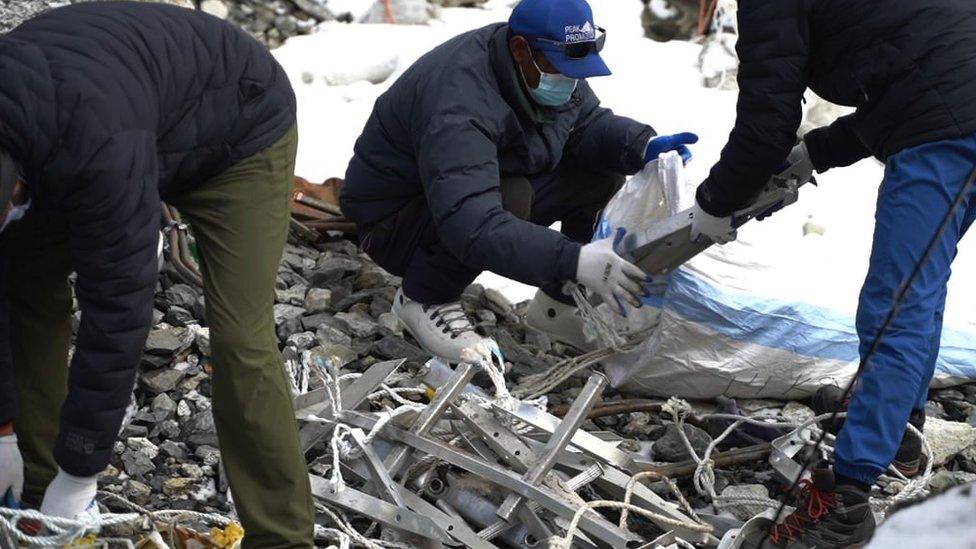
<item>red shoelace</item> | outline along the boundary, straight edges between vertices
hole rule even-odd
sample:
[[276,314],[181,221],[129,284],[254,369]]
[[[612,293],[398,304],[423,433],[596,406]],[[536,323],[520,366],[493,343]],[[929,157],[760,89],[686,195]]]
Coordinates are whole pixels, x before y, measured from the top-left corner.
[[799,534],[803,533],[809,524],[814,524],[825,514],[837,506],[836,494],[823,492],[814,486],[813,482],[807,479],[802,479],[800,485],[799,508],[781,523],[773,526],[770,532],[769,538],[774,544],[787,543],[795,540]]

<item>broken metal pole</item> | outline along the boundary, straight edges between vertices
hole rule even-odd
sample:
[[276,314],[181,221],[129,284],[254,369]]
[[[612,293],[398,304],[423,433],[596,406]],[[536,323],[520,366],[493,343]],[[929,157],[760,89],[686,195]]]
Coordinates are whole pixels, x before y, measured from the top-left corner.
[[[531,485],[538,485],[554,466],[560,453],[565,449],[586,419],[588,413],[602,393],[608,383],[606,377],[599,373],[593,373],[579,395],[575,400],[573,406],[554,431],[536,462],[529,469],[522,478]],[[504,520],[510,522],[523,497],[513,494],[504,501],[496,514]]]
[[[763,443],[753,446],[735,449],[714,454],[710,457],[716,467],[728,467],[742,465],[766,459],[770,454],[772,447],[770,443]],[[672,479],[693,476],[698,466],[697,462],[690,460],[684,461],[653,468],[652,471]]]
[[[451,404],[464,389],[475,373],[474,365],[462,363],[457,366],[455,373],[445,385],[437,390],[434,398],[424,410],[420,413],[411,429],[412,434],[422,437],[428,434],[445,413]],[[384,464],[391,477],[396,481],[405,467],[412,450],[409,446],[403,445],[394,449],[387,457]]]
[[[448,462],[457,467],[479,476],[491,483],[540,503],[546,509],[567,520],[572,519],[577,509],[574,505],[546,489],[530,485],[510,471],[488,463],[448,445],[415,435],[411,432],[398,428],[388,423],[381,428],[381,432],[386,438],[410,445],[415,449]],[[582,516],[580,520],[580,527],[586,532],[614,547],[628,547],[630,542],[641,541],[640,537],[609,522],[601,516],[589,513]],[[376,419],[361,413],[349,411],[343,413],[343,422],[364,429],[372,429],[376,423]],[[409,491],[403,491],[404,496],[408,497]]]

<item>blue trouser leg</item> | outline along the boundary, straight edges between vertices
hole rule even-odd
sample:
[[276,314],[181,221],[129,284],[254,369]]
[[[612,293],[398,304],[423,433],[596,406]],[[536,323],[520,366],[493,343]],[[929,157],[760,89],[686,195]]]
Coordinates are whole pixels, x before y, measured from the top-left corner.
[[941,344],[941,335],[946,296],[947,294],[944,288],[941,294],[936,301],[936,308],[933,320],[933,331],[930,338],[929,345],[929,355],[925,364],[925,369],[913,409],[918,410],[923,410],[927,400],[929,386],[934,375]]
[[[947,283],[957,244],[971,222],[976,208],[971,191],[940,237],[873,354],[867,362],[848,410],[848,416],[837,440],[835,470],[842,475],[871,485],[890,464],[902,439],[911,410],[924,405],[925,393],[934,369]],[[901,286],[911,275],[956,195],[976,167],[976,135],[963,138],[929,143],[901,151],[888,159],[884,181],[879,191],[873,247],[868,274],[861,293],[857,316],[857,325],[863,361],[890,309]]]

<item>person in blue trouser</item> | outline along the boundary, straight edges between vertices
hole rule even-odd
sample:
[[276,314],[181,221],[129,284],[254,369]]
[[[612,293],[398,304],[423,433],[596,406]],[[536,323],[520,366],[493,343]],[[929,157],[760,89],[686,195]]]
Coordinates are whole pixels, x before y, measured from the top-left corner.
[[[464,349],[482,342],[458,302],[462,292],[484,269],[541,288],[526,313],[526,323],[572,345],[585,346],[575,306],[560,290],[564,281],[575,280],[621,309],[638,305],[645,274],[615,254],[609,241],[589,243],[597,215],[623,181],[661,153],[673,150],[689,159],[688,145],[698,140],[692,133],[658,137],[651,127],[603,108],[586,79],[611,74],[599,53],[608,34],[594,22],[590,6],[583,0],[523,0],[513,11],[508,22],[493,24],[455,37],[419,58],[378,100],[355,147],[340,197],[343,213],[356,223],[362,248],[379,266],[404,279],[393,305],[393,312],[426,351],[456,362]],[[556,221],[562,222],[561,233],[547,228]]]
[[[821,392],[814,401],[823,409],[848,409],[837,439],[834,467],[816,468],[793,504],[798,510],[773,527],[761,546],[795,548],[857,547],[871,536],[875,523],[868,504],[869,487],[891,463],[908,472],[919,467],[920,440],[905,429],[909,421],[921,428],[927,391],[938,355],[947,283],[957,244],[976,218],[976,195],[966,186],[976,167],[976,5],[971,0],[940,0],[879,3],[868,0],[754,0],[739,2],[739,93],[736,124],[719,160],[697,192],[691,236],[723,243],[735,238],[734,212],[750,203],[771,175],[785,168],[784,174],[808,181],[812,173],[849,165],[871,155],[885,162],[886,168],[877,203],[875,232],[869,270],[861,293],[856,321],[864,370],[848,404]],[[807,87],[832,102],[857,108],[855,112],[806,134],[798,145],[795,134],[802,116],[801,101]],[[900,290],[920,262],[921,268],[883,335],[878,335]],[[957,195],[963,199],[942,233],[938,229]],[[922,257],[933,238],[937,243],[924,263]]]

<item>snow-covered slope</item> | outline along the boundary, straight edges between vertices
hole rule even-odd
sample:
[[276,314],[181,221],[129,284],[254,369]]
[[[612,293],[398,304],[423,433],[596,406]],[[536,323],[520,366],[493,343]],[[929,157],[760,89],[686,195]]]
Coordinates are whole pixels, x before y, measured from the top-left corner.
[[[457,33],[508,18],[511,0],[490,0],[484,9],[444,9],[442,19],[427,26],[410,26],[325,24],[317,35],[292,41],[276,52],[292,78],[298,95],[301,137],[297,173],[313,181],[343,175],[354,144],[375,100],[418,56]],[[641,3],[636,0],[591,0],[597,24],[608,29],[608,38],[604,56],[615,74],[590,81],[605,105],[620,113],[651,124],[661,133],[695,131],[703,140],[694,148],[695,158],[687,171],[692,185],[702,181],[717,159],[734,121],[736,92],[703,88],[697,64],[701,46],[685,42],[656,43],[644,38],[640,20]],[[867,266],[873,227],[873,209],[883,166],[872,159],[819,176],[820,187],[805,189],[799,202],[765,222],[744,227],[740,233],[745,243],[728,245],[730,254],[739,246],[761,247],[761,255],[794,254],[799,266],[804,262],[797,244],[802,237],[802,225],[811,218],[827,230],[818,245],[831,250],[828,263],[836,268],[815,287],[801,289],[823,295],[818,301],[843,312],[852,312]],[[976,278],[976,240],[963,241],[950,290],[946,325],[976,329],[976,292],[962,282]],[[329,86],[321,76],[358,63],[388,62],[395,57],[396,65],[389,79],[379,84],[362,82],[341,86]],[[533,289],[488,274],[480,281],[503,289],[514,302],[531,297]],[[798,291],[786,281],[773,281],[786,295]]]

